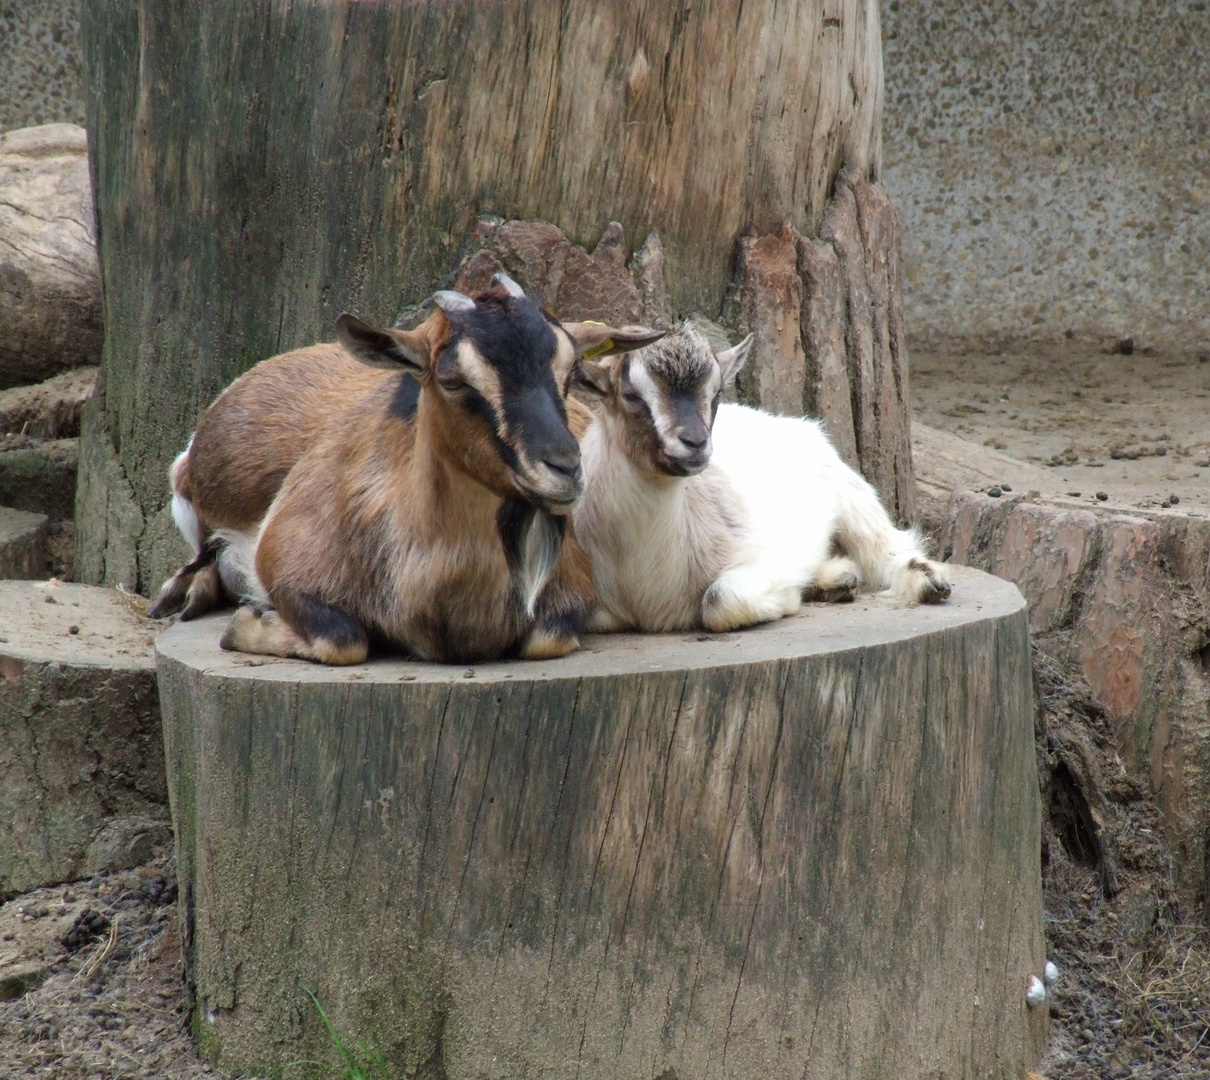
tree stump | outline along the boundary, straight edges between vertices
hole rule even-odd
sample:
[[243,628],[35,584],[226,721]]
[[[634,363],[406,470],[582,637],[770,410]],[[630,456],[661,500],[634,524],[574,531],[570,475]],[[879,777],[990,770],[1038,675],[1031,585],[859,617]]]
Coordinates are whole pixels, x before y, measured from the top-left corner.
[[130,598],[108,590],[53,582],[0,581],[0,850],[0,901],[37,887],[69,881],[113,866],[114,836],[147,835],[157,827],[165,834],[167,813],[163,750],[150,624],[128,607]]
[[196,1032],[212,1059],[225,1070],[268,1070],[333,1052],[305,990],[313,990],[349,1043],[379,1041],[397,1075],[461,1078],[533,1076],[838,1078],[989,1077],[1018,1080],[1045,1039],[1045,1010],[1026,1007],[1026,981],[1044,967],[1040,872],[1040,805],[1035,767],[1026,608],[1013,585],[958,567],[950,604],[907,609],[868,596],[849,606],[810,605],[800,616],[735,635],[597,635],[563,661],[448,667],[390,660],[342,670],[221,652],[222,617],[173,626],[156,642],[189,969],[197,991]]
[[[530,225],[546,221],[571,240],[578,287],[552,290],[560,317],[623,285],[626,269],[591,282],[581,274],[599,243],[627,264],[609,223],[617,222],[632,244],[644,313],[721,319],[734,335],[756,332],[754,400],[783,412],[819,409],[848,461],[863,468],[896,518],[914,517],[896,222],[880,187],[882,70],[878,6],[865,0],[733,0],[543,4],[465,0],[257,5],[230,1],[150,6],[132,0],[82,0],[82,23],[105,320],[103,374],[83,425],[77,577],[154,590],[182,561],[168,509],[167,467],[185,445],[200,413],[235,376],[274,353],[334,337],[335,318],[346,309],[385,325],[455,272],[483,214]],[[818,246],[790,247],[790,278],[759,272],[751,244],[784,228]],[[667,294],[647,288],[655,265],[661,266]]]

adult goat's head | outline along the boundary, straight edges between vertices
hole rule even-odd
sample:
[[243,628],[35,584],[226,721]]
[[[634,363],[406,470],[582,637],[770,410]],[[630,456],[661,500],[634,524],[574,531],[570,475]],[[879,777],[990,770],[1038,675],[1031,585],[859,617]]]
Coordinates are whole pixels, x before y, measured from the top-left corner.
[[[605,354],[638,348],[658,339],[662,334],[639,327],[616,328],[586,323],[563,324],[535,303],[507,275],[497,274],[491,288],[472,296],[446,290],[435,294],[436,311],[414,330],[378,330],[345,313],[337,322],[341,342],[351,353],[371,362],[392,361],[401,365],[417,380],[436,421],[432,429],[441,444],[442,455],[499,496],[518,497],[552,513],[566,513],[581,493],[583,482],[579,446],[568,427],[565,400],[581,364],[584,349]],[[404,382],[393,406],[404,415],[416,408],[419,392]]]

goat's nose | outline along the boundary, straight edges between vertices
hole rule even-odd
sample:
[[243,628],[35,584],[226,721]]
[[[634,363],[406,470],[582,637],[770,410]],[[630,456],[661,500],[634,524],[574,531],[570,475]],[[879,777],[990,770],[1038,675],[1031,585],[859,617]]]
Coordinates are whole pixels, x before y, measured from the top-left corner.
[[678,435],[680,442],[688,448],[694,451],[700,451],[706,447],[708,440],[708,435],[703,433],[698,433],[686,432]]
[[580,467],[580,454],[578,449],[552,449],[542,455],[541,460],[549,469],[559,475],[573,479],[578,475]]

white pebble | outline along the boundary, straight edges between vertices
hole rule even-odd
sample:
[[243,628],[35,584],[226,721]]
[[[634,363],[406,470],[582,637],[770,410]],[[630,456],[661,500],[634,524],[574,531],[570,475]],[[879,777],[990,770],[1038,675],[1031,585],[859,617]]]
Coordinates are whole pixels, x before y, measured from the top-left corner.
[[1036,976],[1030,976],[1026,997],[1027,1004],[1032,1008],[1037,1007],[1043,1004],[1046,998],[1046,989],[1042,981]]
[[1044,969],[1043,980],[1047,988],[1053,987],[1058,981],[1060,972],[1056,964],[1052,961],[1047,961]]

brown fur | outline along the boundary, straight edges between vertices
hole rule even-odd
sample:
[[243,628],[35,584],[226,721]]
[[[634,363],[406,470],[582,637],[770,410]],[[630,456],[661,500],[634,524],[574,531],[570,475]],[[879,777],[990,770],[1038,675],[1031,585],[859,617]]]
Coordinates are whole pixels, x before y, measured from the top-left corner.
[[[438,372],[431,362],[451,340],[449,320],[439,310],[414,332],[389,331],[410,353],[426,356],[415,417],[404,419],[389,409],[401,372],[368,366],[341,345],[316,346],[268,360],[232,384],[204,417],[189,451],[174,474],[175,491],[194,504],[205,537],[219,527],[252,537],[263,519],[254,570],[276,611],[241,609],[224,638],[224,647],[338,663],[364,660],[368,637],[415,655],[436,660],[467,661],[510,655],[549,657],[571,652],[593,599],[590,561],[568,530],[553,570],[530,612],[526,612],[497,531],[497,514],[504,498],[530,497],[499,455],[496,433],[486,420],[455,405],[438,385],[452,359],[448,350]],[[560,333],[551,373],[565,394],[577,361],[576,343]],[[481,378],[477,388],[490,401],[499,402],[500,388],[484,365],[458,353]],[[619,348],[637,347],[656,336],[637,328],[617,332]],[[570,425],[582,431],[592,416],[581,405],[566,402]],[[335,618],[336,633],[326,638],[323,619]],[[310,610],[313,625],[290,625]],[[314,602],[333,616],[314,616]],[[172,580],[161,594],[181,592]]]

